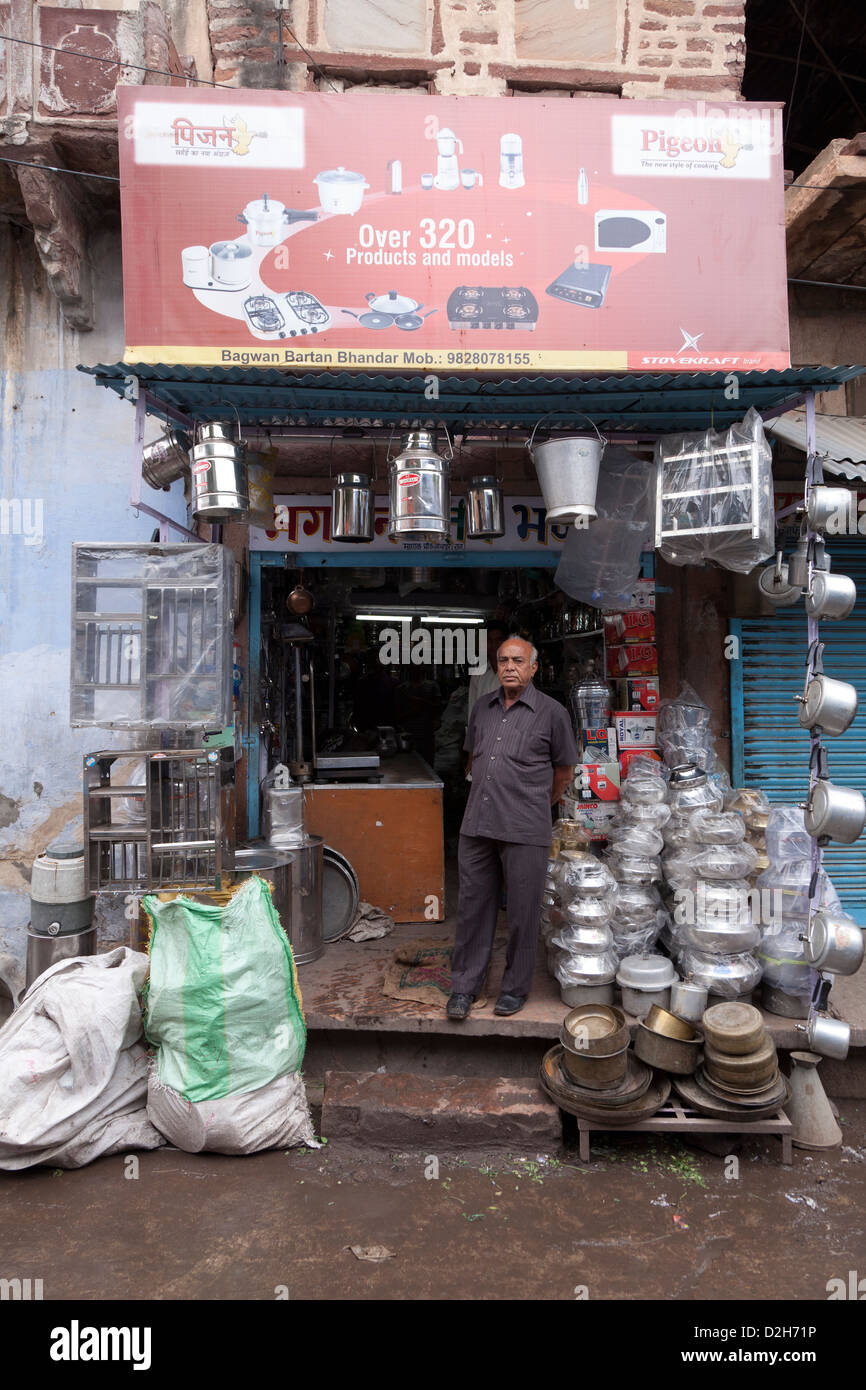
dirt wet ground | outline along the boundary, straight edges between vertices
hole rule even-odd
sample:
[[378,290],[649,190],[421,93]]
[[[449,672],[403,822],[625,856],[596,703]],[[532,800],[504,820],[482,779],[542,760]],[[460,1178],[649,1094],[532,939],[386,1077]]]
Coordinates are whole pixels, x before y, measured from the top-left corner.
[[[337,1146],[248,1157],[193,1156],[169,1149],[138,1156],[138,1177],[127,1158],[107,1158],[79,1171],[40,1170],[0,1175],[0,1276],[43,1280],[44,1299],[205,1300],[341,1299],[594,1300],[828,1300],[827,1281],[866,1271],[866,1102],[840,1102],[845,1147],[827,1156],[796,1151],[793,1168],[783,1167],[778,1139],[726,1144],[728,1158],[656,1136],[601,1136],[586,1167],[569,1144],[555,1153],[394,1154]],[[358,1258],[351,1250],[380,1246],[392,1253],[380,1263]]]

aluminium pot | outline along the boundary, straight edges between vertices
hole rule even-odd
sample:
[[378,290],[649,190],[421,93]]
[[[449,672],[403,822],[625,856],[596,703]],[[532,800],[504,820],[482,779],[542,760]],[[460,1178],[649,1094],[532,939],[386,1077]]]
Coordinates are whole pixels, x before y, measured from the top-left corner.
[[[826,531],[831,521],[842,521],[843,529],[848,517],[852,500],[852,493],[848,488],[832,487],[824,485],[816,485],[811,489],[806,510],[807,521],[812,530],[819,532]],[[835,526],[830,534],[839,534],[839,530]]]
[[482,475],[472,478],[468,486],[466,499],[467,519],[467,538],[471,540],[494,539],[504,536],[505,532],[502,488],[496,476]]
[[579,519],[587,523],[598,517],[595,505],[601,457],[607,442],[593,423],[595,436],[587,434],[563,438],[554,438],[533,448],[538,421],[527,444],[539,481],[546,508],[546,519],[549,524],[570,524]]
[[354,215],[361,207],[365,191],[369,185],[362,174],[338,166],[337,168],[320,172],[313,180],[317,187],[321,205],[326,213],[341,215]]
[[362,473],[344,472],[335,477],[332,490],[332,539],[337,542],[360,543],[371,542],[374,538],[375,503],[373,486],[368,475]]
[[447,540],[450,534],[450,461],[437,454],[435,433],[418,428],[403,436],[400,453],[389,463],[390,539],[422,542]]
[[612,980],[599,984],[584,984],[560,985],[560,997],[563,1003],[571,1008],[585,1004],[599,1004],[612,1005],[614,997],[614,985]]
[[857,596],[856,586],[853,580],[846,576],[813,570],[811,589],[806,597],[805,605],[807,616],[818,619],[839,621],[849,616],[855,604]]
[[850,1046],[850,1025],[842,1020],[834,1019],[825,1015],[815,1014],[808,1019],[807,1024],[795,1024],[796,1030],[805,1033],[809,1050],[816,1053],[839,1060],[845,1060]]
[[816,969],[839,975],[853,975],[859,969],[864,957],[864,941],[862,929],[850,919],[819,909],[813,915],[806,934],[800,938],[806,943],[804,953],[808,962]]
[[194,496],[192,506],[193,516],[197,519],[207,521],[230,519],[249,513],[249,494],[244,442],[233,440],[231,426],[217,421],[202,426],[191,454],[191,472]]
[[[836,785],[828,780],[826,750],[816,745],[818,777],[811,787],[808,802],[799,804],[804,813],[804,823],[807,834],[818,839],[828,839],[847,844],[855,843],[866,824],[866,800],[859,790]],[[813,754],[812,765],[816,761]]]
[[856,715],[858,707],[858,696],[856,688],[849,683],[827,677],[823,670],[824,642],[815,641],[810,647],[807,659],[807,684],[803,695],[793,697],[801,703],[798,715],[800,726],[810,729],[815,728],[828,735],[837,736],[846,731]]
[[749,920],[742,923],[718,920],[707,923],[686,923],[677,925],[676,933],[679,944],[707,954],[725,956],[754,950],[761,942],[761,929]]
[[758,581],[760,596],[775,607],[789,607],[798,602],[802,595],[802,590],[791,583],[788,564],[783,563],[779,551],[774,564],[769,565],[761,571]]
[[144,447],[142,454],[142,476],[149,485],[156,489],[166,488],[187,473],[190,467],[189,452],[192,446],[192,441],[189,435],[178,429],[171,429]]
[[692,1075],[700,1062],[702,1040],[699,1036],[688,1039],[674,1037],[657,1032],[648,1026],[646,1022],[640,1022],[635,1036],[634,1049],[635,1055],[650,1066],[677,1075]]

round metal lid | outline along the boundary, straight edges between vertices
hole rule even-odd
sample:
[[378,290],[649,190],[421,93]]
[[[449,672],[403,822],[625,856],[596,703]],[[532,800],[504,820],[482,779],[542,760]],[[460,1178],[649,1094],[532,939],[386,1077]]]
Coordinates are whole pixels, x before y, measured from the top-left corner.
[[616,978],[618,983],[629,988],[662,989],[668,986],[676,980],[677,975],[671,962],[668,958],[658,955],[626,957],[621,963]]
[[365,182],[364,175],[347,169],[343,166],[338,166],[337,168],[320,172],[312,181],[333,184],[355,184],[359,182]]
[[334,485],[340,487],[347,487],[367,489],[370,485],[370,480],[369,475],[361,473],[349,472],[344,472],[336,475],[334,479]]
[[323,926],[323,937],[326,942],[336,941],[347,933],[357,912],[359,901],[359,889],[357,877],[351,865],[347,859],[329,846],[325,846],[323,852],[322,906]]
[[48,846],[44,853],[44,857],[61,860],[68,860],[83,857],[84,853],[83,845],[69,837],[60,836]]

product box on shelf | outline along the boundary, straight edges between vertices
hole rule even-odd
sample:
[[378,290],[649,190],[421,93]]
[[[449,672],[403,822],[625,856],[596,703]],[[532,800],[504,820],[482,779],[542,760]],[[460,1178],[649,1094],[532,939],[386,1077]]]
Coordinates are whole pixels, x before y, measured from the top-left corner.
[[593,840],[605,840],[617,813],[617,801],[578,801],[566,795],[560,802],[558,814],[563,819],[576,820],[585,828]]
[[637,579],[634,585],[631,594],[627,595],[616,611],[623,612],[635,609],[643,609],[654,610],[656,605],[656,582],[654,578]]
[[606,641],[610,646],[640,642],[653,642],[655,638],[655,614],[653,610],[635,609],[604,615],[604,632]]
[[657,740],[657,721],[655,712],[639,711],[618,711],[613,714],[619,751],[637,748],[653,748]]
[[615,696],[618,710],[638,710],[655,711],[659,702],[659,677],[632,678],[628,677],[615,680]]
[[578,736],[582,762],[590,764],[597,763],[610,763],[615,761],[617,757],[617,746],[615,729],[611,727],[602,727],[591,729],[581,729]]
[[606,665],[608,679],[615,679],[628,675],[658,675],[658,662],[656,646],[650,642],[610,646],[606,647]]
[[572,798],[580,803],[590,801],[618,801],[620,796],[620,767],[617,761],[601,763],[584,763],[577,766],[570,792]]
[[654,748],[635,748],[621,752],[618,759],[620,768],[621,778],[627,778],[628,770],[630,763],[639,756],[649,757],[654,761],[661,763],[662,759],[660,751]]

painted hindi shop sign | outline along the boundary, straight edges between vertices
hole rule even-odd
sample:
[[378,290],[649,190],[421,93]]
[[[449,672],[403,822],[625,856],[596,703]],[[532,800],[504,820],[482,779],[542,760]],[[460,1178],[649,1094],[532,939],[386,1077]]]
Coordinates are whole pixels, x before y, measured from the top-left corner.
[[491,555],[492,551],[535,554],[560,552],[570,528],[564,525],[547,523],[544,503],[538,497],[505,497],[504,502],[505,535],[496,541],[468,540],[466,534],[466,506],[463,497],[452,497],[449,540],[425,542],[389,539],[389,504],[387,496],[376,498],[374,513],[374,538],[370,542],[348,546],[332,539],[332,500],[330,495],[290,495],[275,498],[273,527],[266,528],[250,527],[250,549],[254,551],[298,551],[339,554],[351,549],[355,554],[409,552],[416,554],[465,552]]
[[119,88],[126,361],[297,369],[532,372],[540,370],[764,370],[789,365],[780,112],[746,103],[716,108],[697,103],[436,97],[369,92],[351,95],[150,87]]

